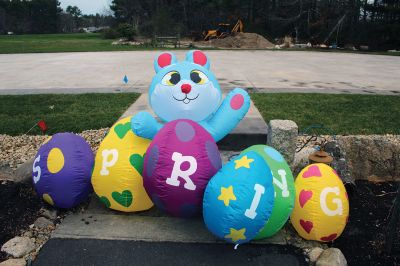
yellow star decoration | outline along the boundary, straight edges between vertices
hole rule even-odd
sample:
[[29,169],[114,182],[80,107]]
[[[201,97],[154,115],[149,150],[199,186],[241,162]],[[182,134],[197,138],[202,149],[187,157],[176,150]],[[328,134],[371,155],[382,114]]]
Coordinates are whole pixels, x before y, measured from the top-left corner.
[[243,228],[239,230],[233,229],[235,228],[230,228],[230,234],[226,235],[225,238],[229,238],[232,239],[232,242],[236,242],[240,240],[245,240],[246,238],[245,236],[246,228]]
[[255,160],[253,159],[249,159],[246,154],[246,156],[244,156],[240,159],[234,161],[235,165],[235,170],[240,168],[243,167],[248,168],[249,170],[250,166],[250,162],[251,163]]
[[218,200],[220,200],[224,201],[225,206],[229,206],[229,201],[232,200],[236,200],[236,197],[233,192],[233,186],[229,186],[228,188],[222,187],[221,188],[221,194],[219,195]]

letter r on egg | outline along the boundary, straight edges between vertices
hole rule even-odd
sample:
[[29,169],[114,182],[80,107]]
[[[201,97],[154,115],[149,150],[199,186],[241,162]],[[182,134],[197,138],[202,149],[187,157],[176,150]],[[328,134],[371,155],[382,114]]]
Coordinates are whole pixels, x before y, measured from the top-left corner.
[[[181,153],[175,152],[172,155],[172,159],[174,163],[173,169],[170,177],[166,179],[166,183],[172,186],[179,186],[180,182],[178,179],[179,176],[185,180],[184,188],[190,190],[195,190],[196,186],[190,178],[190,175],[194,174],[196,172],[197,168],[197,162],[195,158],[191,156],[183,156]],[[181,166],[184,162],[188,162],[189,163],[189,167],[186,171],[181,170]]]

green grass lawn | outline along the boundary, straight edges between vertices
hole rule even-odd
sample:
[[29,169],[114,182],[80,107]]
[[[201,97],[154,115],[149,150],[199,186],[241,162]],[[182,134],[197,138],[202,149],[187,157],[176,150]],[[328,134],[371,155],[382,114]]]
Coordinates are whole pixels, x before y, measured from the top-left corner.
[[366,95],[308,94],[297,93],[284,93],[280,94],[253,94],[250,96],[266,121],[273,119],[287,119],[295,121],[298,125],[300,131],[313,124],[321,124],[332,129],[335,134],[400,134],[400,96]]
[[[111,126],[134,101],[138,98],[140,94],[134,93],[122,93],[118,94],[87,94],[65,95],[54,94],[52,95],[0,95],[0,134],[19,135],[25,133],[36,123],[41,119],[45,120],[49,128],[48,134],[52,134],[65,131],[77,133],[89,129],[97,129]],[[28,134],[41,134],[37,126]]]
[[[335,134],[400,134],[400,97],[394,96],[350,95],[318,94],[286,93],[282,94],[252,94],[251,97],[266,121],[273,119],[287,119],[294,120],[298,125],[300,131],[313,124],[323,124],[333,130]],[[139,94],[135,93],[122,93],[118,94],[38,95],[20,95],[0,96],[0,134],[18,135],[26,132],[39,120],[44,119],[48,125],[50,134],[67,131],[78,132],[89,129],[97,129],[111,126],[129,106],[138,98]],[[40,130],[36,127],[30,134],[40,134]]]
[[118,51],[141,50],[148,50],[153,48],[142,46],[112,45],[111,44],[113,40],[107,39],[103,39],[99,33],[79,33],[75,34],[46,34],[24,35],[0,35],[0,53],[6,54],[7,53],[29,53],[52,52],[75,52],[98,51]]

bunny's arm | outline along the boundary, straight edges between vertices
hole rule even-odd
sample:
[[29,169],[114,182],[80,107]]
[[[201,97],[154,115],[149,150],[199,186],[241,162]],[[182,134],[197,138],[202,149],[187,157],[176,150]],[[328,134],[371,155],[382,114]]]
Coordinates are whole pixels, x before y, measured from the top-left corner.
[[154,137],[163,126],[163,124],[159,123],[150,113],[146,112],[139,112],[131,118],[131,128],[134,133],[138,136],[141,137],[148,139],[153,139]]
[[250,105],[250,98],[248,94],[245,90],[238,88],[234,88],[226,97],[217,111],[209,120],[200,122],[200,123],[212,136],[216,142],[220,140],[232,131],[236,127],[246,114],[248,112]]

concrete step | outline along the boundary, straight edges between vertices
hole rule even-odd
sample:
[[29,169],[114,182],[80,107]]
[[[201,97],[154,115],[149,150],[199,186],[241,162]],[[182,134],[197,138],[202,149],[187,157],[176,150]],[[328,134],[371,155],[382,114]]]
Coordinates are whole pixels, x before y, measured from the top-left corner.
[[[244,118],[234,130],[218,143],[219,149],[230,150],[242,150],[252,145],[259,144],[265,144],[267,141],[267,125],[257,108],[255,106],[252,101],[248,112]],[[155,117],[157,117],[151,108],[148,103],[148,94],[142,94],[137,100],[136,102],[131,105],[121,117],[121,118],[133,115],[140,111],[146,111],[150,113]],[[227,95],[223,95],[224,98]]]
[[[116,213],[107,209],[107,214],[102,214],[89,212],[73,214],[66,217],[62,224],[53,232],[52,238],[89,239],[128,240],[152,242],[168,242],[191,243],[225,243],[218,239],[208,231],[201,217],[188,219],[166,216],[148,216],[149,213],[154,215],[157,211],[153,209],[148,213],[146,212],[141,214],[133,213],[128,214],[120,213]],[[286,231],[283,230],[273,237],[260,241],[256,241],[253,243],[287,245]]]

